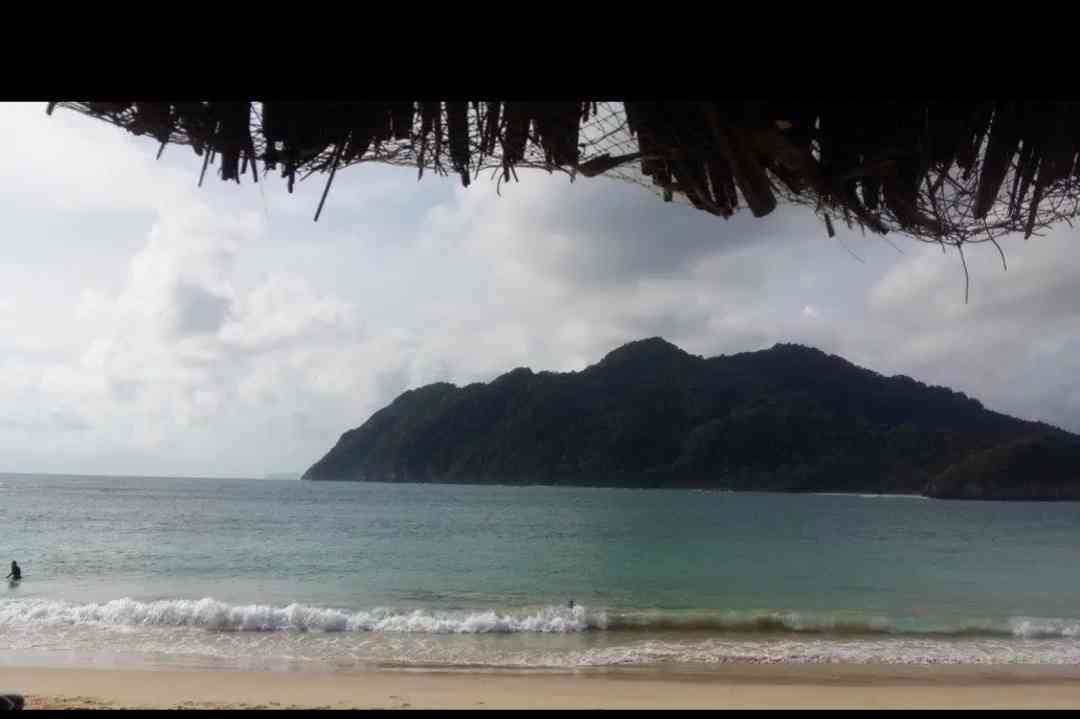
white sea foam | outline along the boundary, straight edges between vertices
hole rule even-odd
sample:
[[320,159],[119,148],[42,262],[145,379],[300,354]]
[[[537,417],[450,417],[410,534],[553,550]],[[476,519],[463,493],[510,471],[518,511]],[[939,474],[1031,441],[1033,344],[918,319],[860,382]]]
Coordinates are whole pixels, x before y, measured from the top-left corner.
[[389,665],[407,667],[562,669],[647,666],[715,666],[734,663],[849,664],[1032,664],[1061,665],[1080,664],[1080,646],[1074,640],[1058,639],[948,640],[924,639],[789,639],[701,640],[639,639],[605,642],[593,647],[579,635],[557,635],[554,642],[503,642],[490,635],[451,635],[343,633],[301,634],[292,633],[194,632],[179,628],[142,628],[133,633],[102,632],[91,627],[37,628],[31,638],[19,630],[5,637],[11,657],[30,651],[89,657],[104,655],[161,663],[200,664],[246,668],[300,668],[304,666],[342,669]]
[[209,629],[244,631],[267,631],[284,630],[334,632],[360,631],[444,634],[453,633],[513,633],[517,632],[556,633],[580,632],[593,628],[604,628],[606,621],[604,614],[590,615],[582,605],[574,608],[546,607],[511,612],[483,611],[448,612],[419,610],[404,611],[382,608],[357,611],[316,607],[296,603],[281,607],[255,604],[232,605],[210,598],[195,600],[178,599],[143,602],[125,598],[102,603],[79,604],[57,600],[27,599],[0,601],[0,625],[89,625],[123,627],[138,626],[195,627]]
[[709,611],[689,612],[592,610],[582,605],[523,608],[445,611],[426,609],[406,610],[380,607],[358,610],[319,607],[295,603],[284,606],[256,604],[229,604],[209,597],[200,599],[172,599],[143,602],[126,597],[102,603],[77,603],[53,599],[25,598],[0,600],[0,626],[65,626],[80,625],[115,628],[148,627],[183,627],[242,632],[296,631],[333,633],[360,632],[407,634],[570,634],[594,631],[613,633],[662,631],[701,635],[715,634],[772,637],[780,635],[819,635],[839,637],[880,637],[1069,639],[1080,637],[1080,619],[1017,617],[995,622],[984,620],[946,624],[931,624],[869,616],[855,617],[838,615],[764,611]]
[[613,665],[696,664],[709,665],[733,663],[804,663],[967,664],[1075,664],[1080,662],[1080,647],[1071,641],[1055,640],[1036,642],[1021,640],[985,640],[945,641],[932,639],[856,640],[797,640],[709,641],[692,642],[647,641],[568,654],[562,657],[550,656],[546,660],[552,665],[605,666]]
[[[24,598],[0,601],[0,631],[11,656],[47,651],[60,655],[153,657],[153,661],[214,662],[231,666],[272,668],[310,664],[336,668],[383,664],[411,666],[551,668],[659,665],[714,665],[730,663],[1080,664],[1080,620],[1016,617],[999,627],[906,634],[872,620],[864,629],[833,631],[841,625],[819,618],[816,622],[793,613],[752,617],[727,612],[712,619],[716,634],[705,629],[710,624],[693,615],[685,625],[660,612],[612,615],[583,608],[547,607],[501,611],[406,611],[382,608],[357,611],[307,606],[231,605],[214,599],[142,601],[122,599],[93,605],[43,599]],[[515,634],[515,641],[499,639],[496,634]],[[743,627],[742,633],[725,631],[724,627]]]
[[1080,636],[1080,621],[1074,620],[1035,618],[1018,617],[1010,620],[1011,633],[1015,636],[1029,638],[1049,638],[1060,637],[1071,638]]

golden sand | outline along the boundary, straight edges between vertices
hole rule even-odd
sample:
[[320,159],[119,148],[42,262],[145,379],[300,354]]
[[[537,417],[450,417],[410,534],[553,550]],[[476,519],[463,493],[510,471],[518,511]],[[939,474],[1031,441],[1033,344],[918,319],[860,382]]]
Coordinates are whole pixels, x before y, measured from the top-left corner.
[[696,674],[636,670],[570,673],[453,672],[433,671],[301,672],[197,671],[169,669],[109,669],[0,667],[0,690],[23,693],[29,708],[354,708],[815,708],[844,707],[899,708],[1080,707],[1080,668],[1023,666],[984,667],[962,666],[926,667],[867,665],[731,665]]

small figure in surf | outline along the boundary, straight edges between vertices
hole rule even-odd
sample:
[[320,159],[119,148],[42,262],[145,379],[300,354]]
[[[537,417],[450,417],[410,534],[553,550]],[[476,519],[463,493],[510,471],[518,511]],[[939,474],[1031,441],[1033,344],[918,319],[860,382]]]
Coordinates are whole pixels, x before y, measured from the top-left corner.
[[14,581],[21,581],[21,569],[16,561],[12,561],[11,566],[11,572],[4,578]]
[[574,600],[570,599],[568,603],[568,608],[572,610],[574,608],[575,604]]

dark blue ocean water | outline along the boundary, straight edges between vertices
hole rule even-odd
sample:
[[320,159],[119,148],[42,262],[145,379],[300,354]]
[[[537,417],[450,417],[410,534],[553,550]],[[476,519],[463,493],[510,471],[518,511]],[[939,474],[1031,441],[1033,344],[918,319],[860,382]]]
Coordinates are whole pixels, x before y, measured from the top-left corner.
[[708,664],[732,661],[1004,662],[1080,663],[1080,504],[948,502],[916,498],[571,488],[0,475],[0,563],[18,559],[26,578],[17,586],[0,585],[0,643],[13,648],[1,661],[144,662],[289,669],[400,665],[541,667]]

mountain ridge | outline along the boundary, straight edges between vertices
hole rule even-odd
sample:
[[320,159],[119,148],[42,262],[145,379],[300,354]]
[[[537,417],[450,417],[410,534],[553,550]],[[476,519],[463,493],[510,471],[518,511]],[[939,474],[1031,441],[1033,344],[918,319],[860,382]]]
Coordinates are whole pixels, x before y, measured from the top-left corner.
[[[975,498],[1080,499],[1080,481],[1070,468],[1080,463],[1080,437],[1044,423],[1026,421],[986,409],[978,400],[945,387],[927,385],[904,375],[888,377],[812,347],[781,342],[768,349],[706,358],[689,353],[657,336],[618,346],[595,363],[575,372],[536,372],[521,366],[492,380],[462,386],[439,382],[404,392],[360,426],[345,432],[330,451],[303,474],[303,479],[318,481],[386,481],[701,488],[802,492],[851,491]],[[1034,468],[1041,474],[1026,489],[1024,474]]]

